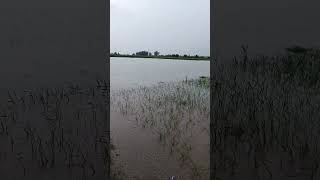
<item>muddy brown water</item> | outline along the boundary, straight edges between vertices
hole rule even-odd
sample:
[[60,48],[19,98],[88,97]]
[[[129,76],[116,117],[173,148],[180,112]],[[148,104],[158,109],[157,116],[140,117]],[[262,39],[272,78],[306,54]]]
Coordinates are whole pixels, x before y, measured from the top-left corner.
[[[128,178],[133,179],[137,178],[142,179],[170,179],[171,176],[176,176],[180,179],[192,179],[190,167],[183,167],[176,154],[171,154],[168,147],[159,142],[159,136],[150,129],[141,127],[133,120],[129,120],[129,118],[117,112],[111,112],[111,138],[116,147],[116,152],[118,156],[116,159],[122,166]],[[201,165],[204,167],[209,167],[209,138],[207,133],[202,132],[202,133],[194,135],[191,142],[187,142],[193,147],[191,156],[195,160],[196,164]]]

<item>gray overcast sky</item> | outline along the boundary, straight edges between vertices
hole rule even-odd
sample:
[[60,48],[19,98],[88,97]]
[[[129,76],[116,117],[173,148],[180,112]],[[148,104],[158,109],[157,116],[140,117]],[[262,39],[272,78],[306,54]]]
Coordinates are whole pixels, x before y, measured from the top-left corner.
[[111,0],[111,52],[132,53],[142,50],[153,51],[157,50],[162,54],[172,54],[170,53],[187,54],[210,55],[210,0]]

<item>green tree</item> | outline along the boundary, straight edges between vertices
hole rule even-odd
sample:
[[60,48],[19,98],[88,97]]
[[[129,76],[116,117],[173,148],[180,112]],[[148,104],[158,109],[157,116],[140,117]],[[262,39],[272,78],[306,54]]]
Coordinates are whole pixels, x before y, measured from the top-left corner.
[[154,54],[154,56],[159,56],[160,53],[157,51],[155,51]]

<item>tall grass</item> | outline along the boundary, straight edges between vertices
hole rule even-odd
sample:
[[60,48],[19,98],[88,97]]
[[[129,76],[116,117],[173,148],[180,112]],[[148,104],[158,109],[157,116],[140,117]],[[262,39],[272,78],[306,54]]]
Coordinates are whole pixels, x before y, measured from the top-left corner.
[[86,86],[71,84],[58,88],[37,88],[18,92],[13,89],[8,89],[8,101],[1,104],[0,130],[0,135],[1,153],[6,155],[5,160],[0,162],[1,179],[10,179],[15,178],[22,179],[41,178],[45,179],[52,178],[54,174],[63,179],[88,179],[107,178],[108,174],[109,158],[109,151],[104,149],[109,148],[107,139],[105,139],[106,133],[105,125],[106,117],[107,98],[106,94],[107,90],[106,85],[103,81],[99,80],[96,85]]
[[246,48],[244,47],[242,56],[235,58],[233,62],[224,63],[216,61],[212,69],[211,90],[212,95],[211,104],[211,163],[212,179],[319,179],[319,157],[320,110],[320,92],[319,85],[320,53],[316,51],[307,52],[302,54],[292,54],[270,57],[264,56],[248,57]]

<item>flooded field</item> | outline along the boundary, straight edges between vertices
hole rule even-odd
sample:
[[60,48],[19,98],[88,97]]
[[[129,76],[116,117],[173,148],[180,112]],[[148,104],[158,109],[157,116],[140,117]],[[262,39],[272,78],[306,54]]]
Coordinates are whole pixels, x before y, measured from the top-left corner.
[[198,80],[181,81],[174,83],[162,83],[149,87],[142,87],[111,91],[111,135],[112,141],[115,145],[115,152],[114,156],[117,161],[116,165],[121,165],[124,172],[123,179],[168,179],[172,176],[176,176],[179,179],[209,179],[209,88],[208,79],[203,78]]
[[133,58],[111,58],[111,120],[110,124],[111,132],[111,139],[114,146],[113,156],[114,160],[113,173],[120,172],[114,177],[120,179],[170,179],[171,176],[175,176],[179,179],[208,179],[209,157],[209,92],[208,79],[199,77],[209,75],[209,61],[168,60]]
[[[135,76],[125,73],[112,76],[121,65],[114,66],[111,61],[111,120],[110,124],[106,121],[109,97],[108,90],[108,82],[104,81],[102,71],[98,76],[98,72],[81,67],[75,67],[70,71],[63,69],[67,73],[56,74],[60,77],[55,81],[47,77],[55,77],[53,72],[45,77],[35,73],[30,75],[16,74],[1,87],[0,122],[0,171],[1,179],[42,179],[55,180],[54,174],[59,174],[59,178],[65,179],[78,180],[100,179],[108,175],[109,156],[108,152],[107,131],[109,124],[111,129],[112,151],[112,171],[113,179],[167,179],[173,176],[186,179],[196,178],[203,179],[208,175],[209,153],[209,133],[208,129],[209,117],[209,90],[206,84],[206,80],[191,81],[192,77],[198,78],[202,75],[208,75],[208,62],[173,61],[171,60],[160,62],[149,60],[141,62],[147,66],[146,71],[166,75],[155,80],[145,81],[147,76],[142,76],[147,73],[141,69],[133,69],[132,72],[139,72]],[[129,63],[137,64],[130,67],[138,67],[139,61],[123,61],[122,72],[131,69],[124,64]],[[59,84],[58,81],[64,76],[68,77],[64,84]],[[179,67],[185,67],[185,70],[193,69],[184,73],[178,71]],[[203,73],[195,71],[195,67],[207,70]],[[172,74],[160,72],[162,65],[162,70],[169,69]],[[145,84],[136,83],[132,80],[141,77],[136,80]],[[14,80],[20,78],[24,85]],[[127,77],[129,81],[122,81]],[[165,82],[159,83],[161,78]],[[187,78],[187,82],[183,82]]]

